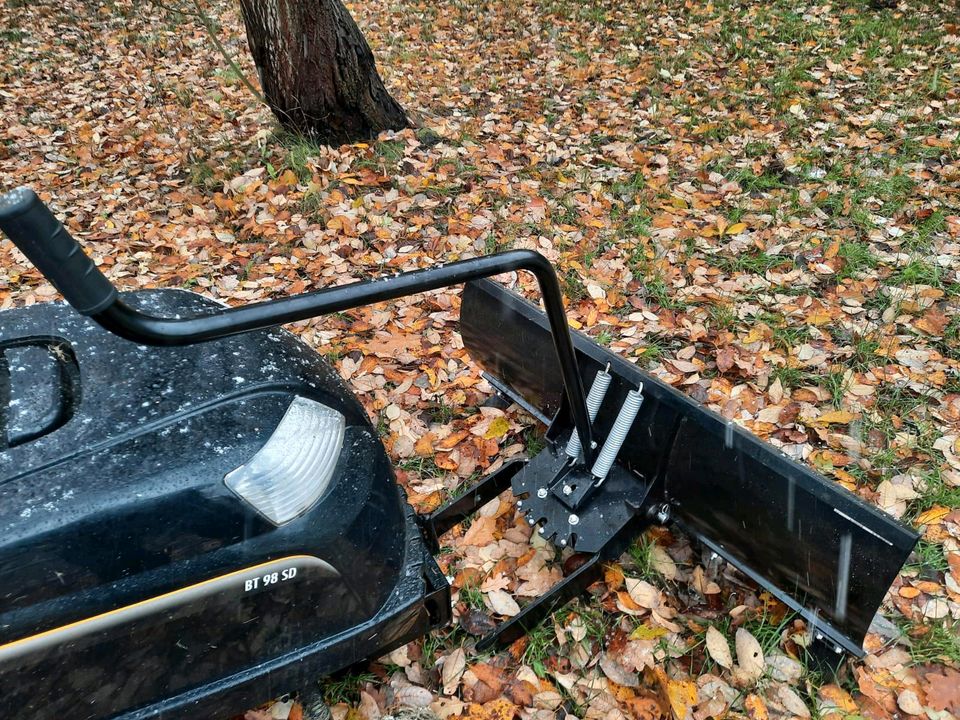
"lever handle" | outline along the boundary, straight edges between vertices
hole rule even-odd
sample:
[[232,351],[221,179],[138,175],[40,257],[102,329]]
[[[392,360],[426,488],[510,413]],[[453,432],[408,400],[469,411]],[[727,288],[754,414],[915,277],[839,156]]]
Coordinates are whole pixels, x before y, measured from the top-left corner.
[[21,187],[0,195],[0,228],[54,286],[77,311],[85,315],[94,315],[104,310],[116,300],[117,292],[111,283],[97,268],[81,247],[33,190],[27,187]]

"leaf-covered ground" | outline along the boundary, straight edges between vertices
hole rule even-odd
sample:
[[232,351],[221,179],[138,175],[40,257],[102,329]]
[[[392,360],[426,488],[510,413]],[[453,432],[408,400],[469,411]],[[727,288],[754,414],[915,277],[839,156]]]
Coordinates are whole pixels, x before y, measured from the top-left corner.
[[[660,528],[645,535],[583,600],[570,604],[506,652],[477,654],[472,633],[511,613],[563,575],[565,558],[533,537],[506,496],[445,539],[444,568],[454,580],[457,624],[325,686],[335,717],[372,719],[401,707],[406,715],[476,718],[706,718],[960,716],[960,46],[957,8],[953,2],[749,2],[401,1],[352,5],[392,92],[418,122],[418,129],[334,149],[282,135],[218,53],[198,20],[147,3],[3,0],[0,9],[0,180],[5,188],[27,182],[49,199],[109,276],[124,288],[178,285],[238,304],[511,247],[539,249],[559,266],[574,326],[918,529],[924,538],[888,595],[863,661],[845,663],[836,679],[806,661],[810,629],[730,567],[711,560],[679,533]],[[491,391],[468,360],[456,332],[459,292],[450,290],[301,324],[293,329],[337,364],[377,422],[413,503],[427,511],[504,460],[539,446],[542,429],[520,411],[479,407]],[[0,308],[53,300],[53,289],[5,242],[0,249]],[[207,8],[221,40],[253,79],[235,5],[221,1]],[[299,716],[300,708],[276,705],[273,716]]]

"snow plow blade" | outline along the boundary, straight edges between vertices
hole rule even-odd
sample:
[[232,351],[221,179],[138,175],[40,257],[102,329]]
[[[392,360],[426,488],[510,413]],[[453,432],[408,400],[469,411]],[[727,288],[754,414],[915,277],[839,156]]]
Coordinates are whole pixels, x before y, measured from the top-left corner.
[[[637,515],[674,522],[806,619],[816,639],[861,657],[863,639],[885,594],[916,543],[917,534],[819,474],[620,357],[575,332],[574,343],[584,386],[609,364],[614,396],[624,397],[627,389],[642,386],[643,405],[620,453],[619,464],[650,483],[650,491]],[[467,284],[461,308],[461,330],[468,353],[498,390],[550,426],[549,434],[563,434],[570,425],[546,319],[538,308],[495,282],[483,280]],[[595,422],[598,435],[603,437],[615,419],[601,411]]]

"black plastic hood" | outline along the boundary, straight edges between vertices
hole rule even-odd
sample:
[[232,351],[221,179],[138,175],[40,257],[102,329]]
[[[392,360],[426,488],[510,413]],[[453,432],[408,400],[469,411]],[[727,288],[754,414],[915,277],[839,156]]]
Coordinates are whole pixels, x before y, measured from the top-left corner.
[[[0,716],[16,709],[38,718],[101,718],[208,694],[212,687],[239,687],[271,666],[321,673],[356,661],[350,635],[384,613],[405,613],[400,629],[371,631],[366,643],[400,640],[405,632],[424,632],[425,555],[387,457],[360,404],[319,355],[283,330],[259,331],[185,347],[143,347],[110,334],[63,304],[49,304],[0,313],[0,403],[3,407],[0,458]],[[297,395],[340,411],[347,423],[332,482],[314,506],[278,527],[224,485],[224,475],[246,463],[262,448]],[[129,294],[127,302],[163,316],[196,315],[218,306],[211,301],[181,290]],[[281,660],[306,648],[318,659],[313,665]],[[330,642],[348,649],[332,655],[319,653]]]

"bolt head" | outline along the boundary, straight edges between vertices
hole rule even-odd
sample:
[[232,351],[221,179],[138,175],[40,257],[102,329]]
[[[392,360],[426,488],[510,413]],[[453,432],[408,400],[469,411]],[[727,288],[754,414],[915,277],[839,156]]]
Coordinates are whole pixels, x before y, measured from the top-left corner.
[[542,487],[538,489],[537,494],[538,498],[542,499],[547,497],[548,492],[546,488]]
[[541,536],[542,535],[545,533],[545,529],[543,527],[539,527],[541,528],[538,528],[538,532]]
[[562,487],[563,494],[568,496],[572,494],[573,490],[573,489],[570,485],[566,484]]
[[568,523],[575,526],[579,523],[579,519],[578,515],[575,514],[571,514],[568,519]]

